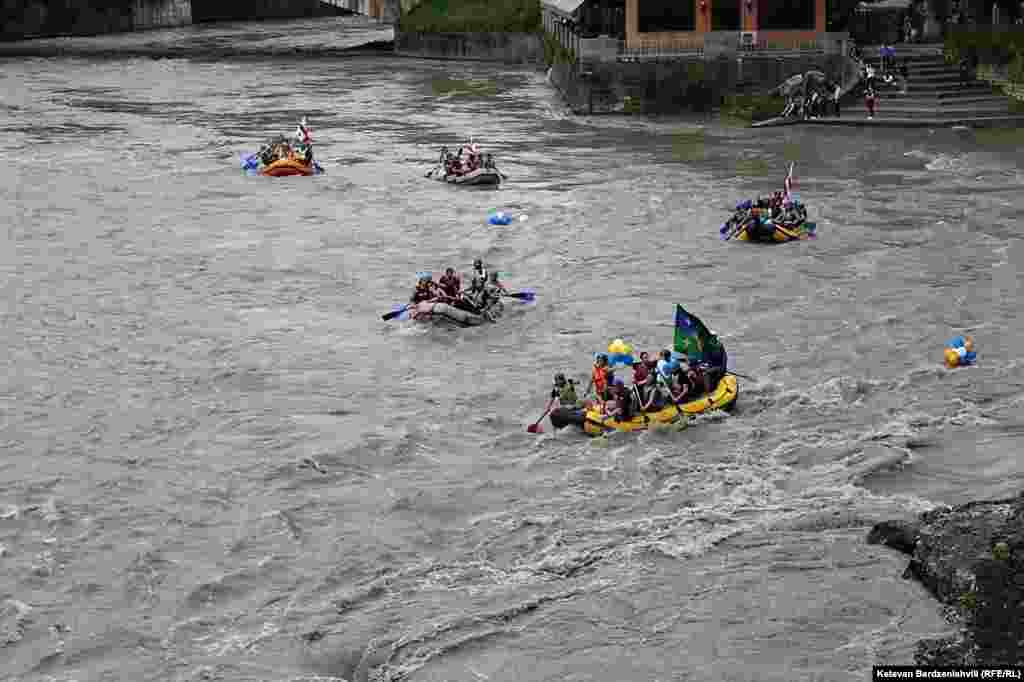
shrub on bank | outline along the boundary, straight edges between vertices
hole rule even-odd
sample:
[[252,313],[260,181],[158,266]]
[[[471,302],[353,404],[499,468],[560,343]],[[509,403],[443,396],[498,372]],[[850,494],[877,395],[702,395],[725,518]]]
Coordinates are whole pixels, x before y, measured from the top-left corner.
[[548,66],[560,63],[571,64],[575,64],[576,60],[575,50],[564,48],[552,34],[545,32],[544,37],[544,41],[545,61]]
[[542,27],[542,16],[539,0],[508,0],[498,3],[487,0],[424,0],[419,5],[401,16],[399,24],[401,30],[407,32],[441,33],[450,32],[539,32]]
[[995,29],[986,26],[985,30],[955,29],[949,32],[945,39],[944,48],[946,59],[955,64],[965,57],[976,63],[1000,66],[1008,65],[1008,74],[1011,81],[1024,84],[1024,31],[1017,28]]

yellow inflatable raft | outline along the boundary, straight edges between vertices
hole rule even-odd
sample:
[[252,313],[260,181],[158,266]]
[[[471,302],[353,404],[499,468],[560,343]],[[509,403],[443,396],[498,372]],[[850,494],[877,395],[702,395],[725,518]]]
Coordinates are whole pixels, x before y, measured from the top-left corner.
[[550,421],[557,430],[573,423],[589,434],[599,435],[611,430],[629,431],[642,430],[655,423],[669,423],[679,419],[681,415],[693,415],[712,410],[729,410],[734,406],[738,396],[738,384],[736,375],[726,374],[712,393],[679,405],[679,409],[673,404],[657,411],[638,414],[629,420],[621,421],[604,417],[598,407],[582,410],[567,408],[560,408],[551,412]]

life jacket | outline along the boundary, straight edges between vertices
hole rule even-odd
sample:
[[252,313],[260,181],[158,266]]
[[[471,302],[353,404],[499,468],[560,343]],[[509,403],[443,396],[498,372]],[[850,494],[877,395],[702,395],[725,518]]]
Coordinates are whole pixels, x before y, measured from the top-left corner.
[[558,392],[558,398],[561,404],[568,406],[574,406],[577,401],[576,393],[573,384],[566,382]]
[[592,378],[595,390],[599,396],[603,396],[607,388],[608,383],[607,368],[605,367],[597,367],[595,366],[592,371]]

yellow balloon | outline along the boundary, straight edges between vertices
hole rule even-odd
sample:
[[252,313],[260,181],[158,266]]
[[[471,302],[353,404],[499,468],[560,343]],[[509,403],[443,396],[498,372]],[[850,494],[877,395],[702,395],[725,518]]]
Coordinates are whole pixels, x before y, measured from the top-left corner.
[[956,350],[951,348],[945,348],[944,354],[945,364],[950,368],[956,368],[960,363],[960,357]]

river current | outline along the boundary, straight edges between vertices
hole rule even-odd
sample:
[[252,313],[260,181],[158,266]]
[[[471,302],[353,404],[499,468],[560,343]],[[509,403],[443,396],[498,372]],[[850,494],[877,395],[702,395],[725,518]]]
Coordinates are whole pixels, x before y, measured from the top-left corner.
[[[1024,480],[1024,398],[1021,212],[1024,151],[968,131],[732,127],[704,118],[578,117],[568,114],[542,72],[490,64],[393,58],[123,59],[72,55],[60,58],[0,58],[0,124],[7,147],[0,201],[4,221],[0,495],[0,680],[80,680],[750,681],[865,680],[873,663],[910,663],[917,638],[950,632],[939,606],[915,583],[900,579],[906,558],[864,542],[870,524],[947,504],[1016,494]],[[674,304],[680,303],[718,332],[741,379],[736,411],[700,418],[687,430],[613,435],[603,445],[570,430],[532,435],[525,428],[543,412],[555,371],[586,379],[592,354],[619,337],[650,351],[671,345]],[[453,331],[380,319],[409,296],[417,270],[468,269],[475,256],[501,272],[509,288],[536,290],[535,305],[511,304],[497,325]],[[68,45],[258,44],[364,42],[391,33],[355,19],[219,26],[69,40]],[[780,188],[792,160],[799,194],[818,224],[818,239],[767,247],[720,241],[717,229],[738,199]],[[238,160],[275,134],[289,133],[307,114],[325,176],[277,179],[242,176]],[[443,146],[456,147],[472,134],[510,178],[498,190],[451,187],[423,177]],[[942,366],[943,343],[962,332],[976,338],[978,366],[950,371]],[[459,96],[445,92],[453,80],[488,81],[494,94]],[[495,208],[516,216],[507,227],[486,224]]]

